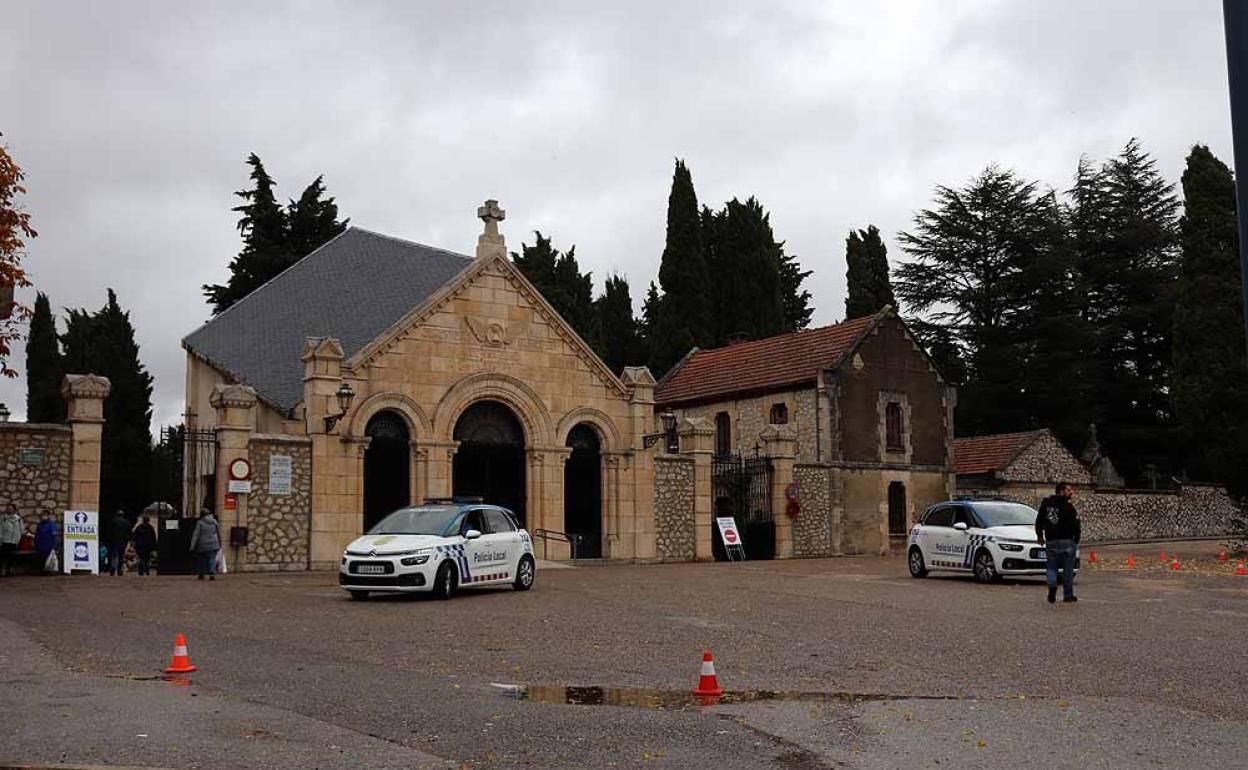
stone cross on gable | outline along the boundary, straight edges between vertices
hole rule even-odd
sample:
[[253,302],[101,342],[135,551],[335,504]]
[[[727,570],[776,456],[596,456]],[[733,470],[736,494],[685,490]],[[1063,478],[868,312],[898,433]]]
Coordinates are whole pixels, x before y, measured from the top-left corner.
[[477,209],[477,215],[484,223],[484,231],[479,237],[476,253],[477,259],[498,255],[506,258],[506,250],[504,238],[499,232],[498,223],[505,219],[505,211],[499,207],[497,200],[489,199]]

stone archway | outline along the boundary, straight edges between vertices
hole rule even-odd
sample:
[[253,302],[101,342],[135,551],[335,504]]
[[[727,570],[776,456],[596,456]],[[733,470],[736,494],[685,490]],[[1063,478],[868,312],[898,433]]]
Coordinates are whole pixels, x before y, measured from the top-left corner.
[[452,494],[457,497],[480,497],[486,502],[508,508],[515,513],[522,526],[526,526],[526,438],[522,422],[507,405],[493,399],[473,402],[459,417],[454,427],[453,438],[459,443],[452,464]]
[[602,451],[601,442],[596,431],[586,423],[579,423],[569,431],[566,444],[572,450],[564,466],[564,531],[570,536],[577,536],[578,545],[575,556],[579,558],[601,558],[603,554],[603,506]]
[[363,531],[367,532],[375,524],[391,512],[410,504],[411,499],[410,476],[411,449],[410,434],[406,421],[399,413],[388,409],[377,412],[367,423],[364,434],[370,438],[364,457],[364,486]]

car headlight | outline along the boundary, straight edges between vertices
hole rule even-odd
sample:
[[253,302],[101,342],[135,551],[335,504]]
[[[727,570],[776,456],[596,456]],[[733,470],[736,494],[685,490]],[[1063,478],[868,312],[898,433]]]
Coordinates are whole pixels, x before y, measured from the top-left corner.
[[1020,552],[1024,550],[1024,546],[1022,544],[1012,543],[998,543],[999,548],[1004,551],[1015,552]]
[[425,564],[430,559],[429,555],[422,555],[420,556],[414,556],[401,559],[401,564],[405,566],[416,566]]
[[347,559],[348,551],[344,551],[341,557],[341,561],[340,563],[344,565],[347,563]]

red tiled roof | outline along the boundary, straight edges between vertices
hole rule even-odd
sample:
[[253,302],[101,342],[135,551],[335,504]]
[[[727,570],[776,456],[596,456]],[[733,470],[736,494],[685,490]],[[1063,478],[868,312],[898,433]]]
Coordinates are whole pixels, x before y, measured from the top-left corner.
[[696,351],[658,384],[655,393],[656,404],[667,405],[709,400],[737,393],[773,390],[815,380],[819,370],[834,367],[879,316],[878,314],[816,329],[809,329],[765,339],[740,343],[717,349]]
[[1002,470],[1010,464],[1018,454],[1029,447],[1044,431],[1019,432],[1021,433],[997,434],[966,438],[957,438],[954,442],[954,454],[955,472],[959,475],[970,475]]

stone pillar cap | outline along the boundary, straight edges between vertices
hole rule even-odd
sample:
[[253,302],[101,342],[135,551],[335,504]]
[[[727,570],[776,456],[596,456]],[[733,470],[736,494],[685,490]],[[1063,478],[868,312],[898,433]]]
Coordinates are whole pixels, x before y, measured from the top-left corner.
[[111,391],[111,382],[103,376],[92,374],[66,374],[61,385],[61,393],[65,398],[99,399],[107,398]]

